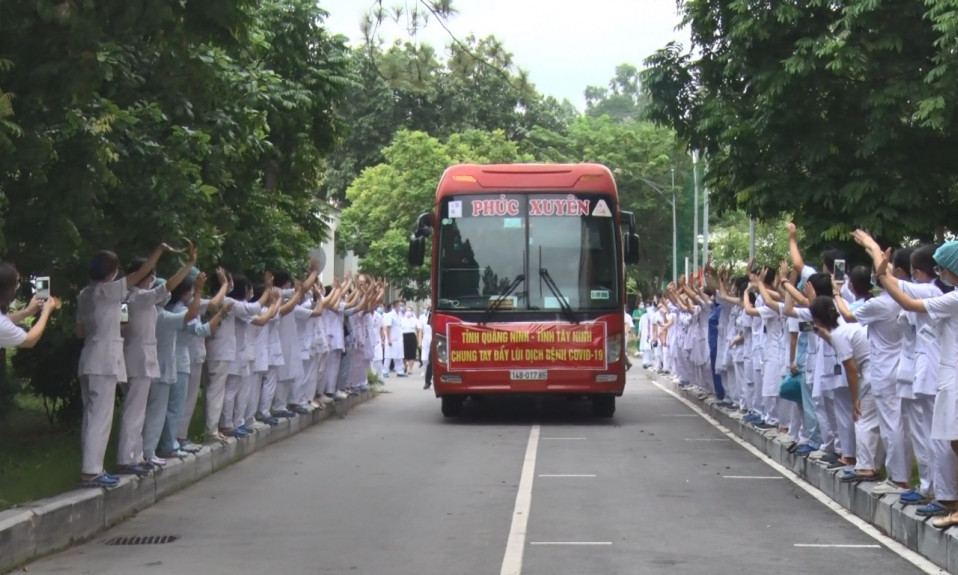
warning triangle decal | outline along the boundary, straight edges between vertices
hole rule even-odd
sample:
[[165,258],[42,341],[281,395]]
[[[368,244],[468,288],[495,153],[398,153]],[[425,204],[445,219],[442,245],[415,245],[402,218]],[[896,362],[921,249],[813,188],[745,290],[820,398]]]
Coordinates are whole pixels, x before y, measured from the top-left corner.
[[592,217],[612,217],[611,211],[606,203],[602,198],[596,204],[596,206],[592,213]]

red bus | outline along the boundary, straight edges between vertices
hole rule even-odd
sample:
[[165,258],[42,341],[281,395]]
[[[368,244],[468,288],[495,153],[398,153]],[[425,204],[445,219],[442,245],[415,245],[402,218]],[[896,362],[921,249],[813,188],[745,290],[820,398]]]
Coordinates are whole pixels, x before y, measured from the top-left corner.
[[617,189],[610,169],[598,164],[509,164],[505,165],[455,165],[446,170],[440,180],[433,209],[420,215],[409,248],[409,262],[415,266],[424,264],[428,236],[432,237],[431,292],[433,338],[431,356],[434,389],[446,417],[459,416],[466,398],[496,394],[555,394],[590,398],[595,416],[612,417],[616,398],[623,393],[625,382],[624,304],[625,300],[624,265],[638,261],[638,242],[633,214],[619,209]]

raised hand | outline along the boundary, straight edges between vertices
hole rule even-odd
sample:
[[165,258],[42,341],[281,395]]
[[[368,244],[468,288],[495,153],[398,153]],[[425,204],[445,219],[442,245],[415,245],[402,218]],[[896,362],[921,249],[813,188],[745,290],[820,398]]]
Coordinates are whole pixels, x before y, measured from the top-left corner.
[[792,222],[787,222],[785,225],[790,238],[794,238],[797,234],[797,229],[796,225]]
[[890,275],[891,271],[892,249],[888,248],[883,255],[882,261],[876,272],[876,275]]
[[51,313],[55,310],[60,308],[61,303],[59,298],[51,296],[41,304],[44,311]]
[[194,281],[194,289],[197,293],[201,292],[208,278],[205,272],[200,272]]

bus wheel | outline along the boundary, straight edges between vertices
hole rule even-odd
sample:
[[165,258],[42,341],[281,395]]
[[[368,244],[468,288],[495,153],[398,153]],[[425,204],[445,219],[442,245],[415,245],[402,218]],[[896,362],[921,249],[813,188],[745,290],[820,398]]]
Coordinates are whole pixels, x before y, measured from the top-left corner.
[[461,414],[464,402],[464,397],[453,395],[446,395],[441,398],[442,404],[441,410],[443,415],[446,417],[457,417]]
[[604,418],[610,418],[614,415],[615,409],[615,395],[611,394],[595,395],[592,400],[592,410],[594,416]]

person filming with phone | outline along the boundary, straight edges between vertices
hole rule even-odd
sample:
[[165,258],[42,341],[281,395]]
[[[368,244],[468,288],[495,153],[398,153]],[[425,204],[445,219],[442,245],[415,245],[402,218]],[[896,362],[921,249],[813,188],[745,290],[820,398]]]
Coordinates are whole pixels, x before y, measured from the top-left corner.
[[[48,322],[49,318],[53,311],[59,307],[59,300],[50,296],[48,286],[45,300],[40,298],[37,293],[26,307],[18,312],[10,313],[9,308],[16,298],[17,291],[21,282],[19,274],[14,265],[6,262],[0,262],[0,312],[0,348],[32,348],[40,341]],[[28,331],[17,325],[26,318],[35,315],[38,311],[39,316]]]

